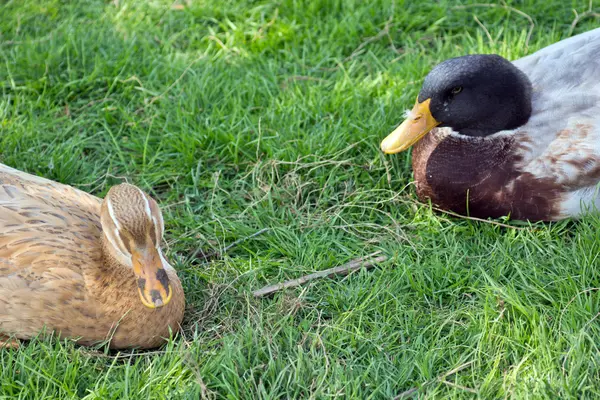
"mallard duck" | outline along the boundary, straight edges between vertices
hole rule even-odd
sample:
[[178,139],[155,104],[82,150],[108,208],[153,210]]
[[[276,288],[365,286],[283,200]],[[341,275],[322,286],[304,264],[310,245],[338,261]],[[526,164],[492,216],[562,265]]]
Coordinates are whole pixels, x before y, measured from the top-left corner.
[[382,151],[389,154],[401,152],[414,145],[412,163],[418,198],[429,201],[443,209],[482,218],[509,216],[513,219],[550,221],[579,216],[597,207],[600,203],[596,186],[600,179],[600,28],[558,42],[513,62],[495,54],[476,54],[449,59],[435,66],[425,78],[414,107],[401,125],[381,142]]
[[182,286],[175,270],[164,257],[161,248],[164,225],[161,212],[155,200],[134,185],[122,184],[112,187],[103,200],[69,186],[28,174],[0,164],[0,335],[5,345],[19,345],[14,339],[29,339],[44,331],[53,331],[62,338],[72,338],[82,345],[92,345],[107,341],[111,348],[149,348],[158,346],[179,328],[183,315],[185,301]]

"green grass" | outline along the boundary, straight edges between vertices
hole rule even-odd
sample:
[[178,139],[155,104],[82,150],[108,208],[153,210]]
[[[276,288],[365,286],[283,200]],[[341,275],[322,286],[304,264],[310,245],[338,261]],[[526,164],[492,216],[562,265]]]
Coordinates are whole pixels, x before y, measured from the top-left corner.
[[[167,227],[168,254],[184,283],[188,304],[185,331],[157,353],[105,353],[78,347],[67,341],[35,340],[16,351],[0,351],[0,398],[172,399],[183,398],[358,398],[389,399],[401,393],[422,398],[597,398],[600,394],[600,319],[599,217],[513,229],[449,217],[416,202],[408,153],[384,157],[378,150],[379,142],[402,118],[403,110],[412,105],[424,75],[433,65],[449,57],[476,52],[496,52],[513,60],[570,35],[574,8],[580,15],[588,9],[587,1],[516,0],[506,3],[531,17],[534,25],[523,15],[506,6],[458,8],[459,2],[292,0],[107,1],[11,0],[0,3],[0,158],[3,163],[103,196],[111,185],[126,179],[150,192],[161,203]],[[369,272],[359,271],[345,278],[323,280],[264,299],[253,299],[251,291],[265,285],[328,268],[380,249],[391,258]],[[265,227],[272,229],[237,246],[220,259],[202,263],[193,253],[220,249]],[[591,15],[580,20],[572,33],[587,31],[600,22]]]

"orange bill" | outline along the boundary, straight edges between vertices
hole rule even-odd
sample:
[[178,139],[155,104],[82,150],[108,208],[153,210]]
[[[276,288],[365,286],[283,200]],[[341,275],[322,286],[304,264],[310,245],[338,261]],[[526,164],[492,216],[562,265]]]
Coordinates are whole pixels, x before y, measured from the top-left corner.
[[433,128],[440,124],[431,114],[430,107],[431,98],[420,103],[417,101],[408,118],[381,142],[381,148],[384,153],[389,154],[393,154],[401,152],[409,148],[418,141]]
[[132,252],[133,269],[138,281],[138,289],[141,300],[144,305],[150,308],[156,308],[164,306],[171,300],[172,294],[172,289],[166,271],[163,266],[161,258],[156,248],[153,247],[145,249],[134,249]]

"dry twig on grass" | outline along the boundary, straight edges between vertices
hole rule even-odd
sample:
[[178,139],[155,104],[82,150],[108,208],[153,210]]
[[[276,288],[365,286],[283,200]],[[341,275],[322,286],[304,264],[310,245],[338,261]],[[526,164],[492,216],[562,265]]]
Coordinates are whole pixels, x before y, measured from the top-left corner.
[[575,17],[571,25],[567,36],[571,36],[575,28],[579,22],[583,19],[591,17],[594,18],[600,18],[600,13],[593,12],[593,5],[592,0],[589,0],[588,10],[587,10],[581,14],[579,14],[574,8],[573,10]]
[[415,387],[405,391],[396,396],[393,400],[399,400],[407,398],[415,394],[417,394],[420,388],[423,388],[433,383],[438,382],[448,385],[467,392],[477,394],[477,390],[456,384],[445,379],[471,366],[475,361],[470,361],[440,375],[435,379],[426,382],[420,387]]
[[263,228],[256,232],[248,236],[239,239],[227,246],[221,251],[210,251],[206,253],[202,252],[202,248],[198,248],[188,259],[193,260],[197,257],[204,261],[209,261],[218,258],[220,258],[230,250],[240,244],[250,239],[258,236],[272,229],[267,227],[268,228]]
[[294,279],[280,283],[266,286],[253,292],[254,297],[263,297],[274,293],[283,289],[299,286],[307,282],[317,279],[335,276],[344,276],[356,270],[363,268],[369,269],[373,267],[378,263],[384,262],[389,258],[385,255],[376,256],[382,252],[378,251],[367,256],[356,259],[344,265],[320,271]]

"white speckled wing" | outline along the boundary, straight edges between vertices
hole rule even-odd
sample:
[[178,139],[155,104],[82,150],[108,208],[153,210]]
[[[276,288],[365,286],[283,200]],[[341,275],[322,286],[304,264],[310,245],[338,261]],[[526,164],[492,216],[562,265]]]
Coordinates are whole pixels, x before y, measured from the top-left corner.
[[600,204],[595,187],[600,180],[600,28],[564,40],[514,62],[515,65],[528,75],[533,85],[532,116],[527,124],[516,131],[523,146],[522,153],[523,159],[519,167],[541,179],[551,179],[566,188],[561,207],[561,213],[565,216],[575,216],[581,213],[582,208]]

